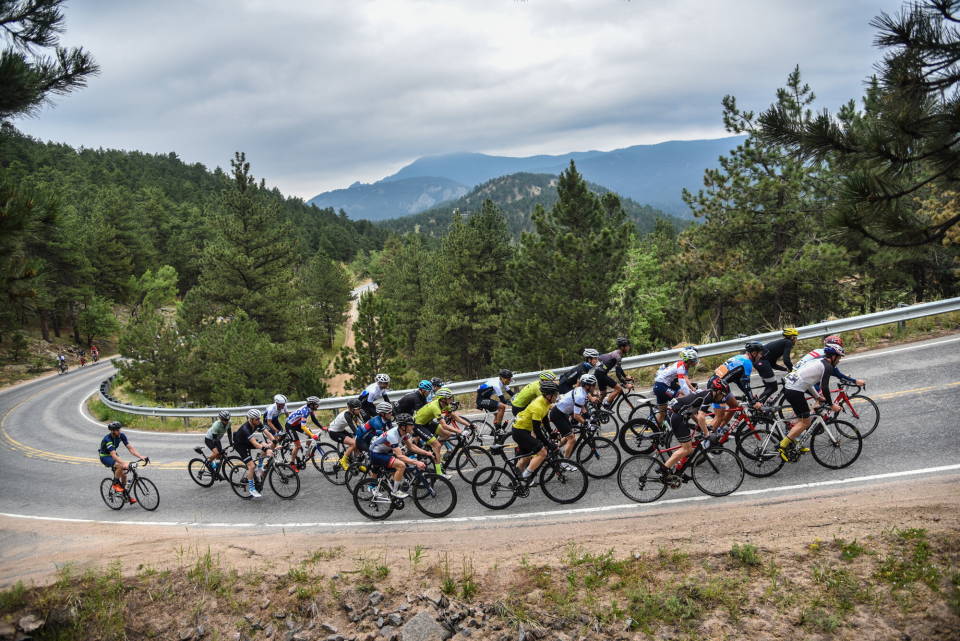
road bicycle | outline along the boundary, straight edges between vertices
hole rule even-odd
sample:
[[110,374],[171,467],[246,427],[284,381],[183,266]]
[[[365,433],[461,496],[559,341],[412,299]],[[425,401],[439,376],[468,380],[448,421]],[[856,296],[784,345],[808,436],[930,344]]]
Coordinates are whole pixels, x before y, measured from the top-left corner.
[[233,450],[232,445],[225,448],[219,460],[220,464],[217,468],[213,467],[209,457],[200,446],[195,446],[194,450],[201,458],[191,459],[188,463],[188,471],[192,480],[202,487],[211,487],[215,481],[228,481],[232,476],[232,469],[237,466],[245,467],[241,459],[237,456],[226,456],[227,452]]
[[57,366],[59,371],[57,375],[62,375],[66,373],[68,371],[68,367],[65,361],[59,361]]
[[[671,453],[678,449],[679,445],[667,448],[657,448],[657,456],[642,454],[627,459],[620,468],[618,475],[618,485],[625,496],[639,503],[649,503],[657,500],[669,489],[678,489],[684,484],[692,480],[700,491],[714,497],[726,496],[736,491],[742,483],[744,476],[744,467],[738,456],[730,450],[717,446],[706,448],[699,432],[695,430],[692,440],[694,451],[678,463],[674,470],[668,470],[664,464]],[[690,474],[685,473],[689,467]]]
[[[785,454],[790,462],[795,463],[799,461],[804,449],[808,448],[816,462],[829,469],[843,469],[855,462],[862,451],[862,438],[857,428],[848,422],[831,418],[824,418],[823,414],[830,411],[829,407],[815,407],[811,424],[797,440],[794,448],[787,450]],[[766,408],[753,412],[752,425],[741,425],[736,436],[736,448],[750,475],[756,477],[768,477],[779,471],[785,463],[778,449],[779,444],[786,436],[792,426],[791,422],[775,416],[773,409]]]
[[[441,468],[446,471],[454,469],[465,482],[470,483],[477,470],[494,465],[495,461],[492,455],[484,448],[477,446],[469,445],[472,440],[465,429],[463,435],[454,433],[449,437],[440,441],[442,447],[441,452]],[[426,463],[432,465],[432,459]]]
[[[254,485],[256,490],[262,493],[266,479],[269,479],[269,483],[272,490],[280,499],[289,500],[297,496],[300,490],[300,481],[299,476],[290,465],[276,461],[276,456],[272,457],[267,456],[260,459],[255,466],[254,477]],[[247,500],[252,498],[249,488],[246,465],[241,465],[231,469],[231,487],[240,498]],[[262,463],[265,457],[266,462]]]
[[599,414],[599,422],[604,425],[613,420],[615,425],[622,425],[633,417],[636,412],[640,411],[649,404],[650,400],[642,394],[631,389],[623,389],[613,402],[609,410],[603,410],[602,405],[602,399],[609,395],[609,390],[602,396],[600,405],[588,401],[588,406],[592,406]]
[[600,435],[601,421],[598,415],[595,413],[590,415],[585,424],[574,423],[574,429],[578,430],[578,435],[573,447],[574,459],[591,478],[607,478],[615,474],[621,464],[621,455],[616,445],[612,440]]
[[[477,501],[489,509],[502,510],[513,504],[518,497],[525,498],[529,495],[531,485],[521,481],[521,473],[517,465],[518,460],[528,455],[522,453],[510,459],[504,451],[506,445],[501,443],[490,446],[490,453],[501,458],[503,466],[493,466],[482,469],[475,474],[471,486],[472,492]],[[538,485],[549,500],[562,504],[574,503],[584,496],[588,488],[589,477],[581,465],[572,460],[561,457],[559,450],[551,442],[546,459],[533,474],[538,476]]]
[[99,357],[98,352],[93,352],[91,356],[92,356],[93,362],[95,364],[99,362]]
[[341,444],[322,443],[317,439],[307,437],[301,438],[301,447],[296,461],[290,461],[291,457],[293,442],[287,432],[283,432],[278,437],[277,449],[274,456],[279,456],[279,461],[290,465],[291,463],[296,465],[296,469],[305,470],[309,461],[317,471],[321,473],[327,480],[336,485],[340,484],[336,478],[337,474],[334,464],[342,470],[339,465],[339,461],[345,451],[345,447]]
[[[873,433],[879,424],[880,412],[876,403],[870,397],[860,394],[865,387],[860,387],[855,384],[841,381],[838,388],[831,391],[835,403],[840,406],[844,419],[855,425],[864,439]],[[780,418],[787,420],[794,420],[795,414],[787,401],[781,395],[777,400],[777,412]],[[848,395],[846,389],[853,388],[853,393]],[[834,417],[839,419],[839,413]],[[813,398],[808,395],[809,400]]]
[[[400,488],[409,494],[417,508],[423,513],[433,518],[441,518],[453,511],[457,503],[457,491],[449,480],[439,475],[422,470],[408,464],[404,471],[404,478]],[[392,496],[392,483],[393,471],[374,466],[370,471],[378,477],[365,479],[357,484],[353,491],[354,504],[360,513],[373,520],[382,520],[390,516],[394,510],[402,510],[405,505],[405,499]]]
[[116,477],[108,477],[103,479],[100,485],[101,495],[108,508],[119,511],[125,504],[130,502],[131,495],[136,499],[136,503],[148,511],[155,511],[159,505],[159,492],[154,483],[148,479],[139,475],[137,469],[141,463],[148,464],[144,458],[139,461],[128,463],[128,481],[122,491],[115,490],[113,486]]

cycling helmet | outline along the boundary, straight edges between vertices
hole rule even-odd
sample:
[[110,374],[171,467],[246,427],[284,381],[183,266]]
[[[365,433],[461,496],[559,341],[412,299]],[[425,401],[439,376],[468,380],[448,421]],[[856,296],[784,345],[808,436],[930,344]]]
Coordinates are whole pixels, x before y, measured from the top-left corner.
[[418,386],[420,390],[431,392],[433,388],[431,381],[427,380],[422,380]]
[[444,399],[450,399],[454,396],[452,392],[449,388],[444,387],[439,390],[435,394],[437,398]]
[[723,398],[729,394],[730,390],[729,384],[721,378],[712,378],[708,383],[708,388],[715,392],[720,392]]
[[756,341],[750,341],[745,345],[744,349],[746,353],[755,352],[763,352],[763,345]]
[[559,386],[556,382],[552,381],[540,381],[540,391],[543,396],[554,395],[558,394],[560,390]]
[[835,355],[846,356],[842,345],[836,344],[827,344],[823,349],[825,355]]
[[229,411],[223,410],[218,413],[218,419],[222,422],[229,422],[231,417],[231,415]]
[[787,338],[792,337],[796,337],[800,334],[796,328],[785,328],[782,333],[783,337]]
[[119,421],[111,421],[113,422],[109,423],[108,428],[110,431],[119,430],[123,427]]
[[830,344],[843,346],[843,341],[839,335],[833,335],[827,336],[824,340],[824,345],[828,345]]
[[579,381],[580,381],[581,385],[594,385],[598,382],[595,376],[591,374],[585,374],[580,377]]
[[395,421],[399,426],[406,425],[410,425],[414,424],[414,419],[412,415],[408,413],[402,413],[395,416]]
[[306,399],[306,403],[308,406],[315,407],[319,406],[320,402],[320,398],[313,396],[311,396]]
[[599,357],[599,353],[596,349],[588,348],[583,350],[583,357],[588,359],[591,358],[595,358]]
[[260,419],[262,415],[260,411],[256,409],[252,409],[247,412],[247,418],[251,420],[256,419]]
[[501,369],[498,374],[499,378],[504,379],[513,379],[513,372],[508,369]]
[[699,362],[699,354],[696,348],[692,347],[688,347],[683,349],[680,353],[680,357],[684,362],[695,363]]
[[443,386],[443,380],[438,377],[433,377],[435,378],[430,379],[430,383],[431,383],[433,387],[437,387],[438,388]]
[[280,394],[276,394],[274,398],[274,402],[278,405],[284,405],[287,403],[287,399],[284,395]]
[[361,402],[357,399],[349,399],[347,402],[347,407],[351,409],[360,409],[362,405],[361,406]]
[[628,337],[619,337],[616,341],[617,348],[630,347],[631,343]]
[[376,374],[375,381],[378,383],[390,383],[390,376],[384,373]]
[[554,381],[558,379],[555,373],[549,370],[540,373],[539,377],[541,381]]
[[393,406],[388,402],[381,402],[376,405],[376,410],[378,414],[382,414],[389,413],[393,412]]

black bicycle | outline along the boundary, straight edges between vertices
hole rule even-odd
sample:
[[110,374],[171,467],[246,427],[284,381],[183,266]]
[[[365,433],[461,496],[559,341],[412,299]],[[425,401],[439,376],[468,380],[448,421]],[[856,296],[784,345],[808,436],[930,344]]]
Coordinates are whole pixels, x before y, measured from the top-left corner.
[[621,455],[615,443],[611,440],[600,435],[601,421],[596,413],[593,413],[584,425],[575,424],[574,426],[579,432],[573,451],[576,462],[583,468],[587,475],[593,478],[607,478],[613,475],[619,468],[621,460]]
[[[442,476],[408,465],[405,469],[401,489],[409,494],[417,508],[423,513],[433,518],[441,518],[453,511],[457,503],[457,493],[452,483]],[[375,466],[370,469],[378,478],[368,478],[358,483],[353,492],[354,504],[360,513],[373,520],[381,520],[390,516],[394,510],[402,510],[405,505],[405,499],[394,496],[392,492],[392,471]]]
[[241,459],[237,456],[226,457],[227,451],[233,450],[232,446],[226,448],[219,459],[221,465],[214,467],[208,455],[204,454],[203,447],[197,446],[193,450],[202,458],[191,459],[188,463],[188,471],[192,480],[202,487],[211,487],[215,481],[229,481],[232,477],[232,471],[234,467],[241,466],[246,469]]
[[[285,500],[293,499],[300,492],[300,481],[299,476],[291,466],[277,461],[275,457],[266,457],[266,462],[261,465],[255,466],[254,479],[254,486],[257,491],[262,493],[266,479],[269,479],[270,487],[277,496]],[[244,465],[232,468],[230,480],[232,489],[239,497],[246,500],[252,498],[246,476],[248,468]]]
[[117,491],[113,486],[116,481],[115,477],[108,477],[103,479],[100,486],[102,498],[109,508],[115,510],[120,510],[125,504],[130,502],[131,495],[135,498],[137,503],[144,509],[148,511],[155,511],[159,505],[159,492],[154,483],[148,479],[139,475],[137,469],[141,462],[146,466],[147,462],[144,458],[139,461],[131,462],[128,466],[128,473],[129,477],[126,485],[122,491]]
[[[464,481],[470,483],[477,470],[495,465],[494,457],[484,448],[467,444],[472,441],[468,434],[461,435],[454,434],[441,442],[441,466],[443,470],[455,470]],[[428,465],[433,463],[429,460]]]

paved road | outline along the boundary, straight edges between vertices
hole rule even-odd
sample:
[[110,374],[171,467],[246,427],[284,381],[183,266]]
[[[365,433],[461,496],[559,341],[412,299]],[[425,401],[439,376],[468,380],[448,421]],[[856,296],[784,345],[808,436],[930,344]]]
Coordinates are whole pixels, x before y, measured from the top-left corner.
[[568,513],[639,514],[670,501],[702,501],[707,510],[718,503],[748,500],[770,492],[785,496],[809,490],[797,485],[843,482],[855,493],[858,485],[875,481],[872,477],[936,468],[949,468],[923,474],[954,473],[960,468],[960,432],[954,415],[960,395],[960,337],[948,337],[850,357],[842,363],[843,372],[868,380],[868,391],[881,409],[881,427],[865,441],[862,455],[849,469],[828,471],[808,456],[769,479],[746,478],[738,493],[722,499],[707,499],[691,484],[669,493],[653,506],[632,505],[619,491],[615,478],[591,482],[587,495],[574,506],[557,506],[536,490],[504,512],[491,512],[476,503],[467,485],[455,478],[459,496],[458,507],[448,519],[428,520],[410,503],[384,523],[370,524],[357,511],[344,488],[333,486],[311,467],[302,474],[302,491],[294,501],[282,501],[267,489],[262,499],[242,502],[223,482],[204,490],[189,480],[185,466],[194,445],[202,445],[202,435],[126,432],[134,445],[156,463],[144,471],[160,488],[161,506],[151,514],[132,505],[113,513],[100,500],[98,485],[106,473],[95,454],[106,429],[80,410],[83,403],[112,371],[110,363],[102,363],[0,392],[0,464],[5,491],[0,498],[0,514],[116,522],[218,526],[299,527],[328,531],[332,528],[347,530],[371,527],[435,528],[465,520],[533,519],[549,520]]

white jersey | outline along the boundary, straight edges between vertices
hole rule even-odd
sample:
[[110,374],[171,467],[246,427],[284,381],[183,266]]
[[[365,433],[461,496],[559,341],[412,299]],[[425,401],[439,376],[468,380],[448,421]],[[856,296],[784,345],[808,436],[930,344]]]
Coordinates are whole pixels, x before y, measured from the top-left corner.
[[361,399],[372,404],[376,404],[376,402],[384,393],[386,389],[380,387],[378,382],[374,382],[366,387],[364,391],[361,394]]
[[478,387],[478,395],[490,397],[484,393],[488,390],[492,390],[493,394],[498,397],[511,398],[507,392],[507,388],[499,377],[494,377],[489,379],[488,379]]
[[382,435],[373,440],[370,446],[370,451],[380,454],[391,454],[395,448],[400,447],[401,442],[405,440],[410,440],[410,435],[401,436],[399,432],[399,428],[394,428],[389,430]]
[[328,427],[328,432],[344,432],[351,429],[351,423],[354,418],[349,409],[343,411],[335,417]]
[[804,356],[794,365],[793,370],[795,372],[799,371],[803,365],[812,361],[822,358],[824,354],[822,350],[813,350]]
[[573,390],[561,396],[555,407],[564,414],[572,414],[580,415],[583,407],[586,401],[586,391],[581,387],[575,387]]
[[686,365],[683,360],[679,360],[671,365],[662,365],[657,372],[655,379],[655,383],[662,383],[668,386],[672,385],[677,380],[681,388],[686,395],[692,393],[688,383],[688,373]]
[[266,408],[263,417],[264,422],[269,422],[273,419],[278,417],[281,414],[288,414],[288,412],[285,405],[283,409],[279,409],[276,403],[275,403]]
[[792,391],[809,392],[816,396],[815,386],[821,383],[825,369],[829,365],[822,360],[818,358],[799,363],[796,369],[785,377],[785,388]]

